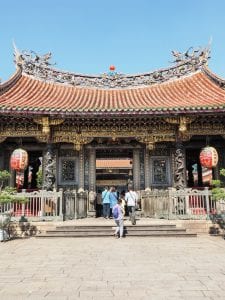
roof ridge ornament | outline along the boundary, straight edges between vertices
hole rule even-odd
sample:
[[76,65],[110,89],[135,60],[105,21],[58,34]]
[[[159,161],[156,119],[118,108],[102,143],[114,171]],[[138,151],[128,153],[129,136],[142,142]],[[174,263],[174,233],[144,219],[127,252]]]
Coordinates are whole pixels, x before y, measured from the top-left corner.
[[14,62],[15,62],[17,66],[22,66],[26,65],[33,64],[38,67],[47,67],[55,65],[55,63],[51,63],[49,60],[51,59],[52,55],[51,51],[47,53],[42,55],[37,54],[36,52],[32,50],[28,51],[24,50],[20,51],[17,47],[14,41],[13,40],[14,56]]
[[21,68],[23,73],[33,76],[44,81],[67,84],[72,86],[89,88],[104,89],[113,89],[134,88],[152,85],[170,80],[179,78],[194,72],[206,65],[209,57],[210,49],[209,46],[205,48],[194,49],[191,46],[187,51],[183,53],[176,51],[171,51],[174,58],[173,65],[167,68],[161,69],[151,72],[141,74],[127,75],[115,72],[115,66],[110,66],[114,69],[108,73],[104,73],[100,75],[87,75],[61,71],[52,67],[55,64],[49,63],[52,56],[51,51],[43,55],[39,55],[33,51],[25,51],[19,52],[15,46],[14,49],[15,61],[17,66]]
[[183,63],[189,63],[198,66],[209,63],[208,62],[209,57],[210,59],[211,46],[211,42],[208,43],[210,44],[206,47],[205,48],[199,47],[195,49],[193,47],[189,47],[184,53],[174,50],[171,51],[172,54],[175,59],[174,60],[172,63],[178,64]]

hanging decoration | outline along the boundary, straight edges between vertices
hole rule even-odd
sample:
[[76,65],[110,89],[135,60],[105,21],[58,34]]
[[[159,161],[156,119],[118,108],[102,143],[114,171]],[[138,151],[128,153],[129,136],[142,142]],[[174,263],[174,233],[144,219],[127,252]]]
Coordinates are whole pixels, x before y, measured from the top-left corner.
[[10,161],[10,165],[12,169],[18,172],[20,172],[24,170],[27,167],[28,163],[28,153],[24,150],[20,148],[14,150],[11,156]]
[[20,148],[16,149],[16,151],[15,149],[11,155],[10,162],[10,167],[14,170],[16,171],[16,181],[17,191],[23,185],[24,177],[24,176],[23,172],[26,168],[28,164],[28,153],[24,150]]
[[203,148],[200,153],[200,162],[202,167],[205,167],[210,169],[217,166],[218,160],[218,155],[217,150],[213,147],[208,146],[204,148]]

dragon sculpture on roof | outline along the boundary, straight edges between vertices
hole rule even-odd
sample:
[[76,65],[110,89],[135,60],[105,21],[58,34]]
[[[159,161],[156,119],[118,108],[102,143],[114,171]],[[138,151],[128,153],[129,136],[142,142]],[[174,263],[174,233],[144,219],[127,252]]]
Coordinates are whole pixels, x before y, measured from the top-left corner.
[[101,75],[89,75],[60,71],[51,66],[55,65],[50,62],[52,55],[50,51],[42,56],[33,51],[24,51],[20,52],[14,45],[14,53],[16,66],[21,69],[23,73],[33,76],[44,81],[61,83],[79,87],[100,88],[105,89],[120,88],[118,89],[139,87],[147,86],[158,83],[161,83],[171,79],[175,79],[196,71],[206,65],[210,56],[210,47],[195,49],[191,47],[183,53],[173,50],[172,53],[174,59],[170,67],[147,73],[131,75],[126,75],[119,73],[114,73],[113,75],[105,73]]

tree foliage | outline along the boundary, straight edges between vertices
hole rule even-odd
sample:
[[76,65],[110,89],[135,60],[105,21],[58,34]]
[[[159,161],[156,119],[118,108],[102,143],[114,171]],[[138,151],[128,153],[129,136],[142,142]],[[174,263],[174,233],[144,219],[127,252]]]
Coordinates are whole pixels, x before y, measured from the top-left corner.
[[[221,180],[212,180],[211,182],[213,187],[212,190],[213,201],[214,200],[220,200],[225,199],[225,185],[223,181]],[[225,177],[225,170],[224,168],[220,170],[220,175],[223,177]]]
[[0,204],[8,203],[13,202],[25,203],[27,202],[27,198],[22,196],[18,196],[17,193],[16,189],[8,186],[6,184],[9,179],[11,176],[11,175],[8,171],[4,170],[0,170]]

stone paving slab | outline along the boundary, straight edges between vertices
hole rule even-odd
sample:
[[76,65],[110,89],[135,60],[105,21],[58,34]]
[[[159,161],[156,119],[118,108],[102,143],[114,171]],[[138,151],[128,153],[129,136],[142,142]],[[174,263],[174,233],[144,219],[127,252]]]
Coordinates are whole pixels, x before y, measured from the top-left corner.
[[106,238],[85,238],[65,239],[61,238],[47,239],[40,239],[32,238],[28,239],[14,240],[0,244],[0,299],[4,300],[37,299],[64,299],[68,300],[77,299],[91,300],[124,299],[134,300],[183,299],[205,299],[225,299],[225,241],[219,237],[199,236],[195,238],[126,238],[122,239]]

